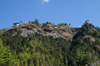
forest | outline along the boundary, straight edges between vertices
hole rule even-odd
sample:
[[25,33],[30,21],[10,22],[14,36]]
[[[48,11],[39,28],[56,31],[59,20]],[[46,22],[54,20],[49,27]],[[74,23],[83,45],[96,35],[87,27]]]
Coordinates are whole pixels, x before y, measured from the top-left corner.
[[[73,38],[73,40],[66,41],[65,39],[60,37],[56,38],[55,38],[51,36],[44,36],[40,34],[36,33],[37,34],[32,34],[27,37],[25,37],[21,36],[22,31],[17,29],[17,28],[11,30],[5,29],[6,28],[0,30],[0,62],[0,66],[78,66],[93,65],[100,66],[100,29],[98,30],[91,30],[94,29],[94,28],[88,25],[84,25],[79,29],[75,28],[75,29],[77,32]],[[10,36],[15,33],[17,32],[18,33],[14,36]],[[95,40],[91,40],[91,38],[92,36]],[[86,35],[91,36],[91,37],[86,37]],[[38,26],[39,24],[36,23]],[[60,25],[59,23],[60,27],[62,24]],[[65,26],[67,25],[66,23]],[[36,22],[32,22],[34,23]],[[6,31],[7,30],[9,31]]]

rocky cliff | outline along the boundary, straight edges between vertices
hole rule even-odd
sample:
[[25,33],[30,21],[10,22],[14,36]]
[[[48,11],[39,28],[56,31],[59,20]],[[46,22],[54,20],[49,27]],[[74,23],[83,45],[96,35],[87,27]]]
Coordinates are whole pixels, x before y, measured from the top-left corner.
[[45,24],[37,26],[37,25],[30,23],[23,23],[22,25],[18,26],[14,26],[10,29],[14,29],[17,28],[18,30],[22,30],[21,36],[22,35],[24,37],[26,37],[33,33],[36,34],[37,33],[47,36],[53,36],[54,38],[61,37],[66,39],[67,40],[72,40],[73,37],[76,33],[75,29],[70,26],[59,26],[52,24]]
[[[69,40],[73,41],[72,40],[77,38],[77,36],[83,35],[81,31],[86,32],[86,34],[87,34],[92,31],[96,31],[97,29],[94,27],[95,26],[90,23],[85,23],[81,26],[83,27],[73,28],[70,26],[60,26],[52,24],[43,24],[38,26],[34,24],[26,22],[27,23],[23,23],[19,26],[14,26],[8,30],[10,30],[14,29],[21,30],[22,31],[21,36],[26,37],[33,33],[34,34],[38,33],[43,35],[46,36],[53,36],[54,38],[61,37],[67,40],[68,41]],[[95,40],[92,41],[96,40],[92,37],[87,35],[84,37],[90,37],[90,38]],[[95,37],[97,36],[99,35],[95,35]]]

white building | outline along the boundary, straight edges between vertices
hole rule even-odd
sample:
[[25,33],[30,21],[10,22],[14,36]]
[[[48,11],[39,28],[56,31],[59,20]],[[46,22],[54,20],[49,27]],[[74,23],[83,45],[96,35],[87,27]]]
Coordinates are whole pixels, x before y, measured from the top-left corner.
[[15,26],[19,26],[20,25],[17,21],[17,23],[12,24]]
[[54,28],[58,28],[59,27],[55,25]]
[[89,23],[89,20],[86,20],[85,23]]

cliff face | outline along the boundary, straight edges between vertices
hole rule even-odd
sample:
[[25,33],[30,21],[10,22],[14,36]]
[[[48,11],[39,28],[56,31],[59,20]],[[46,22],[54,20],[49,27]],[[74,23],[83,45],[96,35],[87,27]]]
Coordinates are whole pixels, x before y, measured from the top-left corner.
[[[54,38],[61,37],[67,40],[67,41],[70,40],[72,41],[73,40],[77,38],[77,37],[82,35],[85,34],[85,37],[89,36],[89,37],[93,38],[92,37],[88,35],[91,31],[95,31],[98,30],[94,27],[95,26],[90,23],[85,23],[81,26],[83,27],[75,28],[70,27],[72,26],[60,26],[52,24],[43,24],[38,26],[34,24],[28,23],[23,23],[23,24],[19,26],[15,26],[9,29],[10,30],[14,29],[21,30],[22,31],[21,36],[26,37],[27,37],[31,34],[33,33],[34,34],[38,33],[43,35],[46,36],[53,36]],[[99,35],[95,35],[95,37],[97,36]]]
[[67,40],[72,40],[73,37],[76,33],[75,29],[69,26],[59,26],[51,24],[40,25],[38,26],[34,24],[28,23],[23,23],[22,25],[15,27],[10,28],[13,29],[17,28],[18,30],[22,30],[21,36],[22,35],[24,37],[26,37],[33,33],[36,34],[37,33],[47,36],[53,36],[54,38],[61,37],[66,39]]

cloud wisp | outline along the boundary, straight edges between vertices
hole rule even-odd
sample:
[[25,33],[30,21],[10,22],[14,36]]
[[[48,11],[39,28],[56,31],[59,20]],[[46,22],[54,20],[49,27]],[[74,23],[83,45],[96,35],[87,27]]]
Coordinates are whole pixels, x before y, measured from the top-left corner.
[[42,4],[47,3],[51,0],[42,0]]

